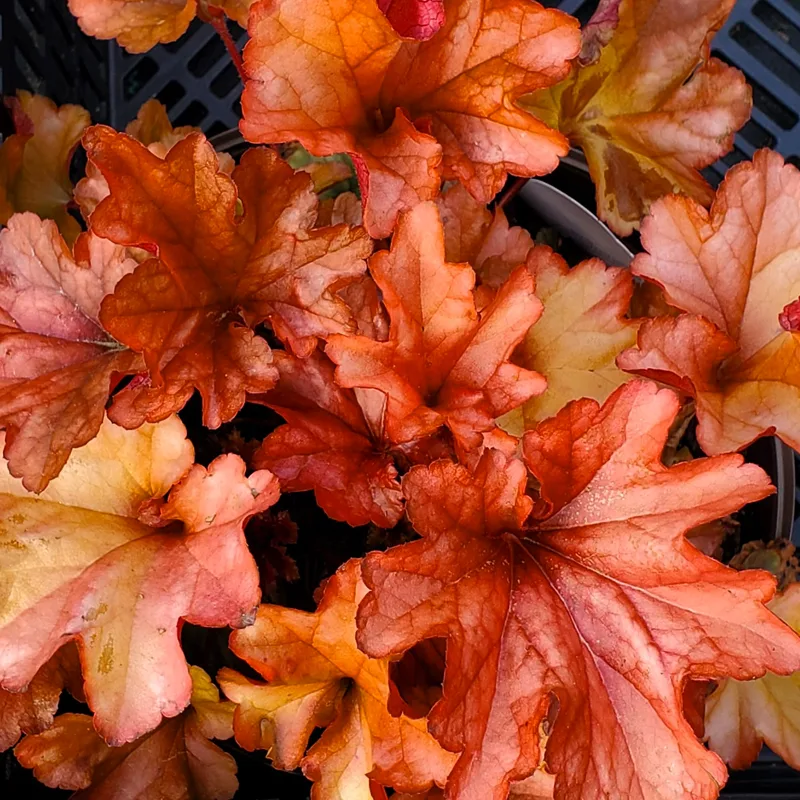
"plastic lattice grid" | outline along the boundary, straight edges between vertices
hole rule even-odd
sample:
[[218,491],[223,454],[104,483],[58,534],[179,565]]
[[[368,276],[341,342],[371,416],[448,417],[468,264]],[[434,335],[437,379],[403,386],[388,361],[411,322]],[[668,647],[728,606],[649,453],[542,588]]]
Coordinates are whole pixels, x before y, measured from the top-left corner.
[[[145,54],[130,55],[112,42],[100,42],[84,35],[68,10],[66,0],[0,0],[0,84],[3,94],[12,94],[21,88],[49,96],[57,103],[79,103],[90,111],[93,121],[124,128],[147,98],[156,97],[166,105],[174,124],[199,126],[211,136],[238,124],[241,87],[237,74],[220,39],[211,27],[195,20],[185,35],[175,42],[157,47]],[[238,26],[230,24],[234,39],[242,46],[247,34]]]

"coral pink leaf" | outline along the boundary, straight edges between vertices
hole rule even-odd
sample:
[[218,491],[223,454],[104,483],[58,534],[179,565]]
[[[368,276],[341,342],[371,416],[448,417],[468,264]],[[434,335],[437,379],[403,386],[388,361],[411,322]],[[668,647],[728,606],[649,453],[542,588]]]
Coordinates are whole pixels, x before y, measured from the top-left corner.
[[485,452],[474,473],[449,461],[411,469],[403,481],[409,519],[422,539],[365,557],[363,579],[371,591],[360,605],[358,643],[373,659],[398,655],[425,638],[448,637],[443,695],[429,716],[430,729],[445,748],[462,753],[446,786],[447,797],[503,800],[514,782],[530,776],[541,763],[540,726],[550,712],[555,715],[543,758],[555,776],[555,800],[623,797],[639,800],[711,800],[727,778],[723,763],[700,744],[682,714],[683,686],[688,678],[756,677],[768,670],[787,675],[800,667],[800,639],[763,606],[774,593],[775,579],[761,571],[737,572],[703,555],[684,539],[685,531],[768,495],[773,490],[764,472],[735,455],[692,461],[667,469],[659,458],[679,403],[674,393],[637,380],[618,389],[602,408],[593,400],[578,401],[526,437],[526,456],[551,511],[526,520],[532,508],[524,465],[495,451]]
[[[191,466],[192,448],[177,417],[130,432],[106,422],[95,440],[74,453],[62,472],[38,498],[30,496],[7,472],[0,480],[0,504],[5,524],[0,551],[0,585],[9,600],[0,611],[0,688],[21,691],[58,647],[70,638],[79,641],[87,702],[94,712],[96,729],[112,746],[130,741],[159,725],[162,716],[175,716],[188,704],[192,685],[177,635],[180,619],[200,625],[239,627],[247,623],[259,598],[257,568],[247,548],[242,528],[249,517],[271,506],[278,497],[277,478],[262,470],[245,479],[243,462],[236,455],[221,456],[208,467]],[[142,507],[155,514],[152,502],[185,473],[160,510],[160,527],[151,527],[138,519]]]
[[663,286],[666,302],[694,316],[646,323],[641,333],[638,349],[625,352],[617,362],[624,369],[657,378],[695,397],[698,419],[698,440],[705,451],[712,454],[741,449],[761,435],[774,432],[792,446],[800,449],[800,428],[796,411],[800,396],[800,338],[790,330],[800,289],[800,269],[796,267],[795,253],[800,243],[800,172],[774,152],[758,151],[751,162],[740,163],[728,173],[709,212],[687,197],[669,196],[657,202],[643,226],[643,243],[647,251],[635,258],[632,271]]
[[62,468],[72,449],[86,444],[99,430],[110,393],[121,376],[144,368],[137,355],[124,349],[101,328],[97,320],[101,300],[136,265],[123,248],[89,234],[80,235],[71,253],[53,221],[43,220],[31,213],[14,215],[0,234],[0,307],[8,319],[0,328],[0,425],[7,430],[4,453],[12,474],[23,479],[26,489],[40,492]]

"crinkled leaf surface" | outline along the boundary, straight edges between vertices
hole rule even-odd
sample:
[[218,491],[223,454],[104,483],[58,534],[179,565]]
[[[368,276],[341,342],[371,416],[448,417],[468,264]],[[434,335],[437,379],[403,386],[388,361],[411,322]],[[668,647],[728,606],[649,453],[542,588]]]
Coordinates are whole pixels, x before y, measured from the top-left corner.
[[626,318],[633,291],[633,282],[629,271],[621,268],[607,268],[598,258],[585,261],[570,269],[561,257],[545,246],[535,246],[526,263],[534,279],[536,295],[543,303],[542,316],[529,331],[518,353],[518,363],[547,377],[547,387],[544,393],[527,401],[524,406],[504,419],[504,427],[516,433],[534,427],[540,421],[555,414],[570,401],[587,397],[603,402],[618,386],[631,378],[616,366],[615,359],[624,349],[635,344],[638,323]]
[[448,461],[411,469],[403,481],[409,519],[423,539],[365,557],[362,577],[371,590],[359,608],[358,644],[375,659],[401,653],[424,638],[448,636],[442,700],[432,709],[428,726],[444,747],[462,753],[447,784],[446,798],[504,800],[511,782],[528,776],[540,765],[540,725],[554,702],[558,711],[546,746],[545,763],[555,775],[555,799],[624,797],[633,800],[711,800],[727,778],[723,763],[698,742],[682,713],[682,690],[687,678],[732,675],[738,679],[760,675],[767,669],[786,674],[800,667],[800,640],[762,605],[771,598],[776,581],[765,571],[737,572],[699,553],[682,536],[692,527],[721,516],[772,492],[766,474],[737,455],[696,460],[667,469],[659,458],[679,402],[672,392],[638,380],[618,389],[601,409],[594,400],[576,401],[524,437],[526,459],[542,490],[537,507],[525,494],[527,475],[523,463],[487,450],[474,474]]
[[380,290],[391,321],[389,341],[378,342],[363,336],[330,336],[326,352],[338,366],[336,377],[341,386],[377,389],[386,394],[385,431],[391,443],[404,443],[428,434],[447,424],[461,449],[475,449],[482,441],[481,433],[495,429],[494,419],[545,388],[542,376],[511,364],[508,359],[517,344],[538,317],[542,306],[533,294],[533,281],[524,266],[514,272],[479,316],[474,299],[475,274],[468,264],[446,263],[444,234],[435,204],[427,202],[401,217],[389,251],[377,252],[370,260],[370,271]]
[[[166,720],[155,730],[132,742],[119,747],[110,747],[95,730],[90,716],[81,714],[64,714],[57,717],[54,726],[41,734],[26,737],[14,750],[21,765],[33,769],[35,777],[50,787],[77,790],[74,800],[120,800],[127,797],[143,800],[231,800],[238,787],[235,760],[208,739],[213,738],[228,738],[232,736],[233,704],[219,699],[219,692],[202,669],[189,667],[193,683],[191,705],[175,718]],[[215,720],[209,727],[208,718]]]
[[[154,98],[145,102],[140,108],[135,119],[126,126],[125,132],[145,145],[153,153],[162,158],[177,143],[193,132],[198,132],[199,128],[188,126],[173,127],[169,119],[166,107]],[[77,183],[74,193],[75,201],[79,204],[83,217],[88,222],[92,211],[109,193],[108,185],[100,170],[93,163],[87,162],[86,176]],[[221,170],[231,174],[235,165],[232,158],[226,154],[218,154]]]
[[146,52],[159,44],[173,42],[181,37],[198,12],[198,5],[219,9],[241,25],[246,26],[249,7],[254,0],[69,0],[69,7],[85,34],[101,39],[114,39],[130,53]]
[[123,248],[84,232],[71,253],[53,221],[43,220],[31,213],[15,214],[0,233],[0,307],[7,319],[0,327],[0,425],[6,429],[4,454],[12,474],[23,479],[26,489],[40,492],[61,470],[72,449],[85,444],[99,431],[108,397],[120,376],[144,368],[138,356],[117,343],[101,327],[97,319],[101,301],[135,265]]
[[[757,757],[764,742],[795,769],[800,768],[800,673],[782,677],[768,672],[763,678],[746,682],[730,679],[723,681],[706,700],[705,723],[705,735],[710,747],[734,769],[747,768]],[[773,599],[768,607],[796,631],[800,631],[800,584],[793,584],[784,592]]]
[[445,24],[425,42],[402,39],[392,28],[374,0],[323,0],[310,6],[303,0],[262,0],[253,7],[249,23],[250,41],[244,50],[245,67],[250,77],[244,92],[242,132],[252,142],[300,141],[315,156],[347,151],[356,165],[365,207],[365,226],[376,239],[389,235],[399,214],[436,195],[442,177],[460,179],[480,202],[487,203],[501,188],[508,173],[527,176],[549,173],[566,150],[566,139],[515,105],[521,94],[551,85],[567,73],[569,59],[578,54],[580,36],[574,19],[526,0],[444,0]]
[[399,35],[403,37],[424,40],[430,39],[441,27],[445,20],[444,0],[377,0],[379,6]]
[[80,227],[67,211],[67,206],[72,198],[72,184],[69,177],[70,160],[84,130],[90,123],[89,113],[80,106],[72,105],[57,106],[47,98],[21,90],[16,97],[6,101],[12,111],[17,132],[6,139],[0,146],[0,224],[5,224],[15,212],[31,211],[42,217],[55,220],[66,239],[72,243],[80,232]]
[[[261,393],[271,388],[277,378],[269,345],[248,327],[269,319],[276,333],[302,355],[311,353],[318,337],[355,329],[350,311],[334,290],[363,274],[372,244],[363,229],[344,225],[313,230],[318,203],[307,174],[295,173],[267,148],[248,151],[232,178],[220,172],[216,153],[199,133],[178,142],[162,160],[130,137],[96,126],[83,139],[91,161],[102,171],[112,192],[91,214],[92,231],[120,244],[143,247],[156,254],[121,282],[103,304],[100,320],[115,338],[143,354],[152,378],[151,384],[132,387],[116,398],[111,417],[128,427],[159,419],[184,406],[196,387],[203,399],[204,425],[214,428],[231,419],[243,405],[246,392]],[[244,216],[236,216],[239,199],[244,207]]]
[[800,296],[800,172],[772,151],[759,151],[753,161],[736,166],[727,175],[709,212],[687,197],[673,196],[659,200],[643,227],[643,243],[648,252],[636,257],[632,271],[663,286],[667,302],[689,313],[683,316],[657,319],[645,323],[640,330],[637,350],[626,351],[618,361],[620,368],[659,379],[695,397],[698,419],[697,439],[705,451],[713,454],[741,449],[761,435],[775,432],[791,446],[800,449],[800,421],[796,412],[800,398],[800,337],[780,323],[784,308]]
[[599,47],[598,34],[607,40],[595,61],[583,67],[576,64],[570,76],[557,86],[525,98],[524,105],[583,149],[596,187],[599,215],[620,235],[632,233],[655,199],[679,190],[708,206],[714,193],[699,171],[733,148],[734,133],[748,120],[751,108],[751,91],[740,71],[708,56],[710,38],[723,24],[736,0],[622,0],[614,10],[614,1],[604,4],[596,26],[585,33],[584,47]]
[[[181,422],[176,417],[129,432],[106,421],[95,439],[74,452],[59,477],[38,497],[31,496],[6,472],[0,479],[0,509],[4,522],[0,545],[0,594],[6,599],[0,611],[0,688],[21,691],[63,643],[76,638],[81,656],[87,701],[94,712],[97,731],[111,744],[125,743],[156,727],[164,716],[176,716],[189,702],[191,683],[178,638],[179,619],[210,627],[246,625],[259,598],[257,568],[247,548],[241,528],[250,516],[271,506],[278,497],[277,479],[265,470],[244,478],[244,463],[235,455],[221,456],[208,467],[191,466],[193,451]],[[160,509],[159,527],[150,527],[136,517],[147,500],[150,518]],[[154,510],[151,503],[186,473],[164,504]]]
[[77,649],[70,643],[59,650],[36,674],[26,689],[20,692],[11,692],[0,689],[0,751],[4,751],[16,744],[22,734],[38,734],[52,726],[63,688],[67,688],[77,697],[82,697],[82,681]]
[[[328,581],[315,614],[277,606],[261,605],[254,625],[231,635],[231,649],[268,680],[266,684],[258,684],[229,669],[222,669],[218,679],[226,695],[238,704],[233,724],[237,740],[245,749],[267,749],[276,766],[283,769],[301,768],[314,783],[312,800],[371,800],[370,780],[403,791],[420,791],[435,783],[442,786],[456,757],[440,748],[426,728],[425,720],[389,714],[389,660],[368,659],[355,645],[355,617],[358,603],[367,591],[360,579],[360,561],[350,560]],[[306,754],[309,736],[317,726],[327,729]]]
[[380,527],[392,528],[399,522],[403,511],[402,493],[392,457],[384,452],[370,430],[353,390],[340,388],[334,381],[334,365],[319,351],[303,360],[286,353],[275,352],[275,363],[281,376],[277,387],[262,400],[288,421],[266,438],[252,460],[255,467],[270,469],[280,480],[283,491],[299,491],[314,490],[317,502],[329,516],[356,526],[372,522]]
[[530,234],[522,227],[510,226],[502,208],[496,208],[493,213],[472,197],[462,184],[456,183],[446,189],[436,201],[444,230],[446,260],[450,262],[467,262],[471,264],[484,284],[495,288],[504,282],[515,269],[525,263],[533,244]]

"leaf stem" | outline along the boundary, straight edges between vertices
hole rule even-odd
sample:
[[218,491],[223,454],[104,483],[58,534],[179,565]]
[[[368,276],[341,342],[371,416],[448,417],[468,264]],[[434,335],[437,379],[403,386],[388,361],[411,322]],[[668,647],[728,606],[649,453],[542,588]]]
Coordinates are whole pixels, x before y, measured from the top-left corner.
[[521,190],[527,182],[528,178],[516,178],[497,202],[495,207],[501,209],[505,207]]
[[207,20],[219,35],[227,50],[243,84],[245,83],[247,76],[245,71],[241,54],[236,45],[232,37],[225,17],[221,14],[210,13]]

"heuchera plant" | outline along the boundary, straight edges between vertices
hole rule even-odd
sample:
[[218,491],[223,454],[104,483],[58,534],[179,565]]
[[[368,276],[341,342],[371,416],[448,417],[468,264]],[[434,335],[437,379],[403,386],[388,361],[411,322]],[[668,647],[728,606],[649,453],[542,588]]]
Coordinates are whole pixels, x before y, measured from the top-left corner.
[[[196,13],[219,29],[244,80],[242,133],[253,145],[235,163],[192,128],[173,128],[161,104],[149,101],[123,134],[91,122],[86,111],[22,92],[6,101],[16,129],[0,148],[0,510],[0,744],[48,786],[77,790],[84,800],[231,800],[238,788],[235,752],[263,751],[277,770],[303,770],[314,800],[601,800],[712,800],[733,768],[749,766],[764,742],[800,769],[800,591],[792,545],[782,542],[737,544],[738,510],[775,492],[766,474],[738,453],[764,435],[800,449],[800,174],[770,150],[732,168],[716,192],[699,172],[728,150],[751,110],[750,91],[739,71],[709,57],[710,41],[734,0],[601,0],[589,25],[525,0],[68,0],[84,31],[137,52],[179,37]],[[508,219],[522,180],[554,170],[571,145],[582,148],[597,188],[598,214],[621,236],[640,229],[642,250],[628,270],[591,258],[575,265]],[[230,39],[225,15],[249,26],[243,57]],[[69,164],[78,145],[87,157],[85,176],[73,188]],[[263,761],[264,794],[275,774]]]

